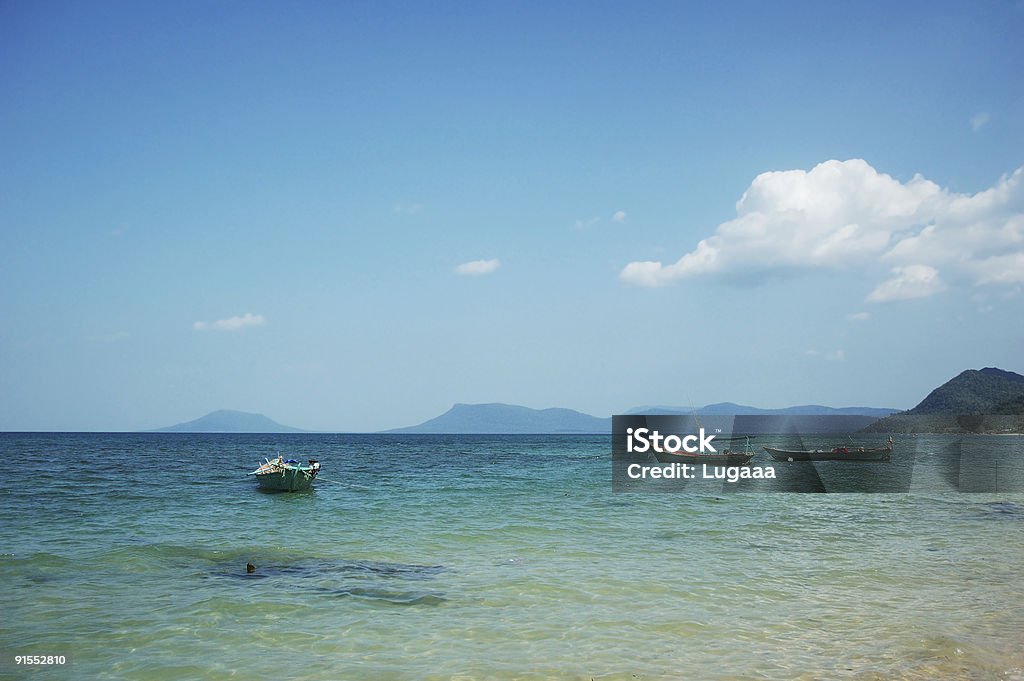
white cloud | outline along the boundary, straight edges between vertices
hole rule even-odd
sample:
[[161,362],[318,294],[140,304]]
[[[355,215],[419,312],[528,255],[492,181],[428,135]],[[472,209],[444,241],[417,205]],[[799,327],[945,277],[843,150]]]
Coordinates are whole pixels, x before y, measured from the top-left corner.
[[248,312],[241,316],[236,316],[211,322],[198,321],[193,324],[193,329],[201,331],[209,330],[226,331],[234,331],[249,327],[260,326],[264,325],[266,320],[262,314],[254,314]]
[[1017,284],[1024,283],[1024,251],[1015,253],[992,256],[972,264],[979,284]]
[[973,131],[976,132],[986,125],[990,120],[990,115],[986,112],[979,112],[970,119],[970,124]]
[[893,277],[878,285],[868,296],[868,302],[884,302],[888,301],[928,297],[946,288],[936,269],[926,265],[911,265],[903,267],[892,268]]
[[478,260],[466,262],[455,267],[455,272],[460,275],[467,276],[480,276],[492,273],[500,267],[500,261],[496,259]]
[[619,278],[629,284],[650,287],[657,287],[668,283],[674,278],[666,274],[667,268],[663,268],[661,262],[655,261],[639,261],[629,263],[620,273]]
[[871,316],[869,312],[858,312],[856,313],[851,313],[846,316],[849,321],[857,321],[857,322],[870,320]]
[[805,355],[812,357],[819,357],[826,361],[845,361],[845,351],[841,349],[838,349],[834,351],[820,352],[815,349],[809,349],[804,352]]
[[623,282],[644,286],[659,286],[690,277],[741,275],[815,269],[838,270],[854,269],[881,274],[881,265],[900,268],[893,278],[878,286],[869,298],[873,301],[928,296],[944,288],[938,272],[949,273],[949,280],[978,285],[1024,282],[1020,264],[1024,258],[1024,167],[1001,179],[993,187],[973,195],[956,194],[918,175],[904,183],[877,171],[861,159],[844,161],[829,160],[808,171],[798,170],[769,172],[758,175],[736,205],[737,217],[719,225],[712,235],[699,241],[694,249],[675,262],[643,261],[629,263],[619,274]]
[[[579,231],[583,231],[587,230],[601,222],[603,218],[596,216],[588,218],[574,220],[573,228]],[[627,217],[627,212],[620,210],[613,213],[610,219],[613,222],[621,224],[625,222]]]
[[399,203],[394,204],[392,208],[393,212],[398,215],[415,215],[419,213],[424,209],[424,204],[416,202],[411,204]]

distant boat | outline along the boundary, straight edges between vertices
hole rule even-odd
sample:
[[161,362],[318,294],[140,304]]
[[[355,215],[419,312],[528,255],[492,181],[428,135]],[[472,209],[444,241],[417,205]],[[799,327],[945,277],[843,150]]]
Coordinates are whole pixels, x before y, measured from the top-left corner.
[[273,461],[268,459],[249,475],[254,475],[261,489],[271,491],[286,491],[290,492],[308,490],[322,467],[316,459],[309,459],[308,464],[301,464],[295,459],[284,460],[280,455]]
[[890,436],[884,447],[871,448],[844,446],[838,446],[828,450],[790,450],[768,447],[763,447],[773,459],[780,461],[886,461],[890,459],[893,447],[893,440]]
[[716,436],[716,441],[723,442],[744,441],[745,445],[744,449],[740,451],[725,449],[719,452],[709,453],[659,450],[655,449],[653,453],[659,462],[664,464],[681,463],[693,465],[700,464],[735,466],[746,465],[754,455],[749,443],[751,436],[738,436],[726,437]]

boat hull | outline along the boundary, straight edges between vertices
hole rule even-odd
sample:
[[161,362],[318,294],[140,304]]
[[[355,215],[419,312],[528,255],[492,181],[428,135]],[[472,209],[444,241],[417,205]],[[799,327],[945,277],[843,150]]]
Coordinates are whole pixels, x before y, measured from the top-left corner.
[[287,462],[283,461],[283,456],[274,461],[267,461],[251,474],[256,477],[260,489],[267,491],[292,492],[308,490],[316,478],[321,466],[315,459],[310,459],[309,465],[300,464],[293,460]]
[[727,450],[719,453],[709,454],[678,452],[655,451],[654,454],[659,462],[665,464],[680,463],[692,465],[704,464],[734,466],[747,465],[754,454],[750,452],[735,452]]
[[892,448],[839,448],[831,450],[787,450],[768,447],[764,447],[765,451],[775,460],[780,461],[885,461],[890,460]]
[[260,488],[267,491],[273,491],[290,492],[308,490],[316,476],[316,472],[308,469],[300,468],[291,468],[278,471],[258,474],[255,476]]

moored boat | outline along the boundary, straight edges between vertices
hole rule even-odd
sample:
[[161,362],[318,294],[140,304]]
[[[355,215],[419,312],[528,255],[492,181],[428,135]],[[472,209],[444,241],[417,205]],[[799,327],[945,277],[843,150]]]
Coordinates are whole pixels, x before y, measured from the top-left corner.
[[778,461],[886,461],[890,459],[893,447],[893,440],[890,436],[884,447],[869,448],[850,446],[838,446],[828,450],[819,449],[813,450],[790,450],[764,446],[765,451],[774,459]]
[[269,491],[300,491],[309,489],[320,470],[321,465],[316,459],[309,459],[307,464],[302,464],[294,459],[285,460],[279,455],[274,461],[267,459],[257,469],[249,474],[255,476],[260,488]]
[[694,465],[700,464],[734,466],[747,465],[755,453],[750,448],[750,436],[735,436],[731,437],[717,437],[717,441],[735,441],[744,440],[745,448],[739,451],[728,449],[713,453],[687,452],[682,450],[672,451],[654,449],[653,452],[658,461],[665,464],[680,463]]

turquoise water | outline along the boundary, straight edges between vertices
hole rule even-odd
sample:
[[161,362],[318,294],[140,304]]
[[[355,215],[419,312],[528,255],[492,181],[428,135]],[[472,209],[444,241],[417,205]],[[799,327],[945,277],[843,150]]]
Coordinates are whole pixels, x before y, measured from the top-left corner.
[[[38,679],[680,679],[1024,679],[1024,494],[909,493],[905,494],[724,494],[611,494],[608,437],[84,434],[0,434],[0,448],[10,465],[2,496],[0,579],[8,586],[0,628],[1,676]],[[261,494],[245,473],[276,452],[322,460],[324,478],[311,493]],[[21,670],[10,663],[14,654],[61,654],[72,660],[62,668]],[[923,460],[945,441],[921,437],[912,445]],[[1021,438],[991,438],[1009,456],[1021,455]]]

